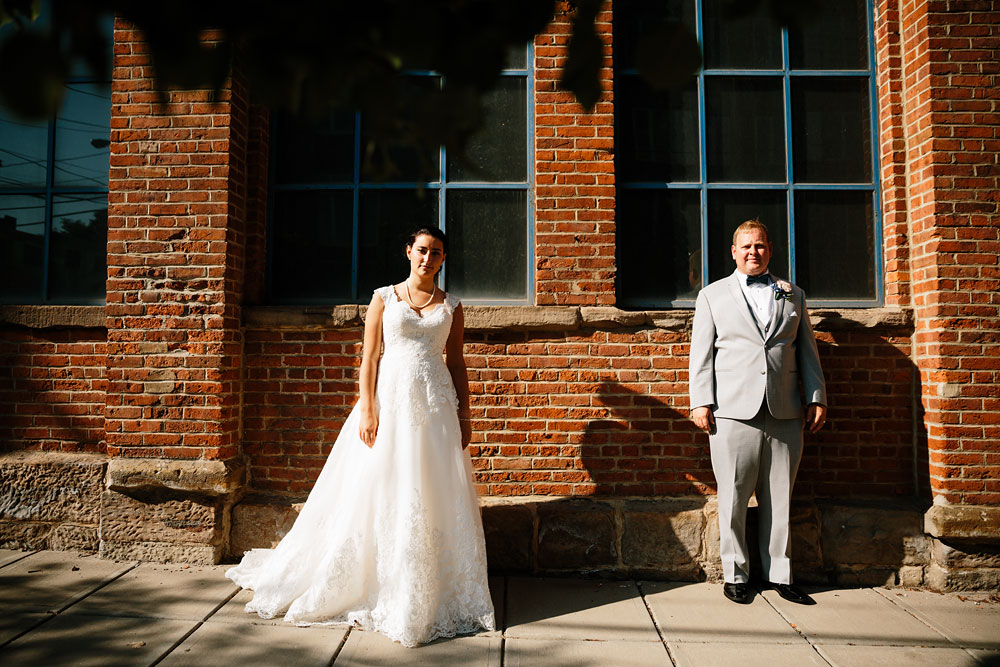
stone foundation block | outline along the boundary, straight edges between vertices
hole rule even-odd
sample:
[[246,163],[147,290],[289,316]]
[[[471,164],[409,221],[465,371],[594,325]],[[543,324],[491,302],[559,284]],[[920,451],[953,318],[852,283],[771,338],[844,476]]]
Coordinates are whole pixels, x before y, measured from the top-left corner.
[[931,590],[942,592],[989,590],[995,591],[1000,590],[1000,568],[945,568],[937,563],[933,563],[926,569],[925,586]]
[[986,544],[951,544],[942,540],[934,539],[932,552],[934,562],[945,568],[1000,568],[1000,545]]
[[538,523],[537,568],[541,570],[596,571],[613,569],[618,566],[618,529],[614,508],[608,503],[592,500],[574,499],[549,502],[538,505]]
[[114,459],[108,464],[107,489],[102,496],[100,531],[102,557],[169,562],[217,563],[227,554],[231,527],[231,509],[241,496],[247,477],[246,465],[240,460],[219,461],[150,459]]
[[48,523],[25,521],[0,521],[0,548],[11,549],[49,549],[49,536],[53,529],[52,524]]
[[157,489],[134,496],[109,490],[103,494],[103,511],[100,527],[101,539],[118,542],[134,541],[139,542],[164,542],[220,544],[225,540],[221,528],[225,508],[222,499],[207,497],[195,497],[165,489]]
[[924,526],[925,532],[935,538],[984,544],[1000,544],[1000,507],[983,506],[934,505],[924,515]]
[[706,577],[701,563],[706,520],[703,502],[693,499],[670,499],[666,500],[636,500],[624,502],[621,512],[623,527],[621,547],[623,565],[631,575],[690,581],[702,580]]
[[96,524],[100,513],[100,502],[107,457],[100,455],[47,452],[14,452],[0,455],[0,519],[55,522],[66,521]]
[[107,457],[93,454],[71,454],[56,452],[12,452],[0,454],[0,546],[5,548],[97,550],[97,530]]
[[66,523],[55,527],[49,535],[47,548],[51,550],[64,551],[97,551],[99,547],[98,527],[93,525],[79,525]]
[[223,554],[223,547],[219,545],[213,545],[158,542],[119,542],[102,539],[99,552],[101,558],[119,561],[137,561],[168,563],[184,563],[202,565],[214,565],[221,561]]
[[493,499],[483,499],[482,516],[489,567],[493,573],[530,573],[533,569],[536,524],[534,506],[507,502],[489,502]]
[[247,497],[232,508],[232,528],[230,536],[229,556],[238,559],[249,550],[256,548],[274,548],[291,528],[298,516],[304,503],[291,503],[288,499],[268,497]]
[[923,566],[930,561],[930,543],[923,532],[921,512],[915,507],[860,504],[820,503],[819,507],[822,519],[823,562],[827,568],[845,572],[850,570],[844,567],[856,565],[872,569],[873,582],[882,578],[873,571],[880,569],[890,569],[896,572],[902,565]]

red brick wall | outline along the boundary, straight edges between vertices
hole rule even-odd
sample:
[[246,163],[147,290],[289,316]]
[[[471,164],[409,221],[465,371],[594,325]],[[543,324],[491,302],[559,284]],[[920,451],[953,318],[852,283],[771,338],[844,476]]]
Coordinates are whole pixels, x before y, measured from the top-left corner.
[[246,379],[244,385],[245,414],[244,421],[243,446],[251,471],[251,488],[257,491],[303,495],[310,490],[357,396],[357,369],[360,365],[361,328],[328,331],[273,331],[247,330],[245,346]]
[[1000,323],[1000,228],[997,217],[1000,170],[996,159],[1000,148],[997,75],[1000,70],[1000,15],[992,2],[922,2],[902,1],[904,105],[909,181],[912,288],[915,319],[915,357],[920,370],[931,487],[935,495],[955,503],[994,505],[1000,503]]
[[61,329],[34,331],[23,329],[0,330],[0,451],[23,449],[99,453],[104,451],[105,331],[97,329]]
[[[479,490],[484,495],[663,496],[713,493],[707,438],[696,431],[687,418],[687,330],[683,325],[676,331],[649,328],[600,330],[588,329],[564,333],[468,331],[466,348],[475,432],[471,449]],[[251,487],[256,491],[302,496],[311,488],[356,398],[361,331],[359,327],[321,331],[247,331],[244,448],[251,464]],[[819,333],[821,350],[833,407],[826,431],[809,437],[796,491],[803,496],[840,497],[913,495],[912,457],[912,372],[908,336],[844,330]]]
[[535,70],[535,207],[536,305],[614,305],[615,258],[612,63],[610,58],[612,37],[610,4],[597,16],[597,29],[608,57],[601,73],[602,95],[592,113],[586,113],[571,93],[560,90],[558,83],[571,30],[570,2],[560,2],[553,22],[534,42]]
[[113,456],[184,458],[231,458],[238,454],[241,340],[240,331],[245,190],[246,94],[238,81],[222,91],[214,104],[209,91],[166,92],[166,108],[152,89],[152,71],[143,37],[121,19],[116,22],[112,92],[107,305],[108,348],[106,429],[108,453]]

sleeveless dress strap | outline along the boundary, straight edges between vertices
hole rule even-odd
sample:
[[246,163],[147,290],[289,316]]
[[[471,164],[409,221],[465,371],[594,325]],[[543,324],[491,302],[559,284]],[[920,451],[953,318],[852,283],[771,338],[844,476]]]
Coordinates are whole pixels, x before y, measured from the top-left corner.
[[455,310],[461,302],[458,297],[450,293],[446,293],[445,298],[445,302],[452,313]]

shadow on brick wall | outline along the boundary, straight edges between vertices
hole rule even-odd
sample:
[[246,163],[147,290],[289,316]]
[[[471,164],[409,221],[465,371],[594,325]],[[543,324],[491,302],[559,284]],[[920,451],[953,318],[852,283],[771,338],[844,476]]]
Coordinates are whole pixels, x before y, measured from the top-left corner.
[[666,393],[654,386],[649,392],[639,391],[649,383],[629,384],[604,380],[593,398],[593,406],[599,406],[605,417],[590,420],[580,437],[580,457],[582,466],[589,474],[595,495],[659,497],[714,494],[714,486],[707,440],[687,417],[687,395]]

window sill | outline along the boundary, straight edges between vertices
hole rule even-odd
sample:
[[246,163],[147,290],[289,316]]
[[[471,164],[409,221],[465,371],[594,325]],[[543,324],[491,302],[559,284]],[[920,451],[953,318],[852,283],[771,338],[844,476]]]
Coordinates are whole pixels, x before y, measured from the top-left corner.
[[[611,307],[519,306],[489,306],[469,305],[464,307],[467,331],[569,331],[585,329],[632,329],[653,327],[670,331],[690,330],[694,310],[623,310]],[[357,327],[362,325],[367,306],[339,305],[330,307],[254,306],[244,308],[244,326],[253,329],[323,329]],[[815,330],[830,331],[875,329],[897,331],[904,336],[913,332],[913,314],[911,309],[896,307],[863,308],[841,309],[819,308],[810,310],[811,321]]]
[[105,306],[101,305],[0,305],[0,327],[18,326],[34,329],[57,328],[106,328]]
[[[466,329],[470,331],[569,331],[585,329],[620,329],[653,327],[670,331],[684,331],[690,328],[694,310],[623,310],[612,307],[519,306],[495,306],[465,305]],[[367,306],[338,305],[329,307],[275,306],[252,306],[244,308],[244,326],[253,329],[336,329],[362,326]],[[104,328],[106,324],[105,308],[101,306],[1,305],[0,310],[0,326],[17,326],[34,329],[55,328]],[[897,331],[908,336],[913,330],[913,312],[910,308],[890,307],[862,309],[840,309],[818,308],[810,310],[812,324],[816,330],[829,331],[872,329]]]

